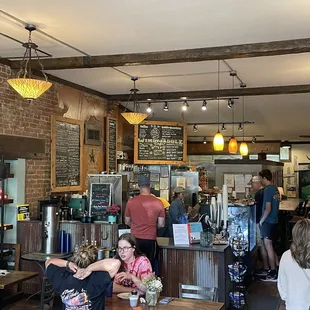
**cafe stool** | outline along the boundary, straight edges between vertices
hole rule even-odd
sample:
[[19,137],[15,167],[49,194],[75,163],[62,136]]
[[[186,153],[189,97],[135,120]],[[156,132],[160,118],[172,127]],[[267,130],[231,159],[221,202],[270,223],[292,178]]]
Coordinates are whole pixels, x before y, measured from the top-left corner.
[[15,304],[9,309],[12,310],[23,310],[27,309],[28,310],[32,309],[47,310],[52,310],[53,308],[54,301],[55,295],[55,291],[51,284],[49,282],[46,276],[42,278],[40,301],[39,306],[37,301],[28,299],[22,300]]
[[179,283],[179,298],[197,299],[211,301],[217,301],[217,288],[213,287],[214,288],[203,287],[192,285],[186,285]]

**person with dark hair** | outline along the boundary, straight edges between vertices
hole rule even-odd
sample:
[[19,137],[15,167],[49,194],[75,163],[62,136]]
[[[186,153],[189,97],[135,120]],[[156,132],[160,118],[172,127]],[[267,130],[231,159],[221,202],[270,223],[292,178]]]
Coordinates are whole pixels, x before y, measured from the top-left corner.
[[286,310],[310,310],[310,230],[310,219],[304,219],[297,222],[293,228],[292,235],[293,240],[290,249],[283,254],[280,262],[278,284],[278,289],[281,297],[286,303]]
[[150,180],[147,176],[141,175],[138,180],[138,185],[140,189],[140,194],[137,196],[128,200],[125,212],[125,224],[131,227],[131,232],[135,237],[140,250],[147,256],[154,269],[154,263],[156,252],[157,244],[156,240],[157,236],[157,228],[162,228],[165,224],[165,210],[162,202],[151,194],[150,189]]
[[263,268],[256,270],[255,275],[260,276],[267,276],[269,269],[267,252],[262,239],[261,240],[260,227],[259,223],[262,216],[263,200],[263,194],[264,188],[262,184],[261,177],[259,176],[253,176],[252,180],[251,178],[251,183],[253,190],[256,190],[255,195],[256,217],[256,221],[257,225],[256,234],[256,242],[261,255],[262,260],[263,264]]
[[116,275],[114,280],[113,291],[115,293],[126,292],[130,292],[134,289],[142,293],[146,292],[146,287],[142,284],[142,279],[151,275],[152,273],[152,267],[150,262],[147,257],[142,254],[139,249],[135,237],[129,233],[125,233],[120,236],[118,240],[118,245],[117,250],[118,256],[121,261],[121,267]]
[[71,309],[80,310],[87,309],[96,310],[100,310],[104,309],[104,304],[105,292],[119,268],[121,263],[116,259],[108,259],[97,261],[97,255],[98,251],[96,247],[92,245],[81,245],[74,255],[72,261],[68,261],[56,258],[52,258],[46,261],[46,274],[50,282],[54,288],[60,295],[65,309],[67,310]]
[[172,202],[169,208],[169,233],[170,237],[173,237],[173,224],[181,224],[185,222],[186,216],[185,218],[186,212],[183,201],[184,197],[184,191],[185,191],[183,187],[176,187],[174,191],[174,195],[172,199]]
[[273,242],[275,238],[277,228],[278,220],[279,205],[280,201],[280,195],[277,187],[272,184],[272,172],[268,169],[260,171],[259,175],[264,186],[263,197],[262,215],[259,222],[260,226],[261,235],[268,257],[268,261],[270,269],[267,274],[266,278],[260,280],[270,282],[277,282],[277,271],[276,267],[278,262],[278,259],[273,247]]

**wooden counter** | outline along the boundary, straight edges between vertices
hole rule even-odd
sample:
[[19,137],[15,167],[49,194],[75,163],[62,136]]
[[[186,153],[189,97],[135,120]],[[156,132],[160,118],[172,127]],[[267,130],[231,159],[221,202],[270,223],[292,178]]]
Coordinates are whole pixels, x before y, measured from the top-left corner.
[[233,287],[228,274],[228,265],[232,263],[234,259],[230,247],[226,245],[223,246],[203,247],[197,244],[186,246],[174,246],[172,240],[163,240],[166,238],[159,238],[159,266],[160,274],[163,279],[163,291],[162,295],[167,296],[178,297],[178,283],[196,285],[206,287],[218,287],[218,301],[225,303],[225,309],[228,309],[229,305],[229,299],[228,294]]
[[[84,229],[85,238],[90,244],[93,239],[97,242],[97,246],[102,246],[108,248],[114,247],[117,243],[117,224],[112,225],[107,223],[101,224],[92,224],[73,221],[60,221],[60,230],[65,230],[66,232],[71,234],[71,251],[73,251],[75,244],[81,244],[83,232]],[[21,256],[28,253],[41,251],[42,233],[42,225],[40,220],[31,220],[29,221],[21,221],[17,222],[17,241],[21,246]],[[23,289],[25,293],[32,294],[40,290],[40,277],[42,277],[42,272],[40,266],[36,263],[27,261],[20,259],[20,270],[27,271],[40,272],[40,276],[31,280],[24,284]]]
[[296,210],[300,201],[299,199],[295,198],[296,199],[292,198],[294,199],[282,200],[280,203],[279,210],[281,211],[285,211],[292,212]]

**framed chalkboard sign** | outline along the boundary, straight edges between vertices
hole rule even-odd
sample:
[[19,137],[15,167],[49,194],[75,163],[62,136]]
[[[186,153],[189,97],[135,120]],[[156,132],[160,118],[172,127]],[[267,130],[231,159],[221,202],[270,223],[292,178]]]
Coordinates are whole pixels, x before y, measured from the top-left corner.
[[115,172],[117,172],[117,119],[107,117],[106,128],[106,169],[108,173]]
[[51,156],[51,186],[53,192],[76,191],[81,191],[83,182],[84,182],[82,173],[83,161],[83,151],[84,125],[82,121],[56,116],[52,116],[52,127]]
[[183,164],[186,162],[187,152],[187,124],[185,123],[170,122],[150,121],[145,121],[138,125],[135,125],[134,140],[134,164]]
[[106,208],[112,204],[112,184],[110,183],[91,183],[90,192],[90,215],[97,221],[103,221],[107,218],[106,213]]

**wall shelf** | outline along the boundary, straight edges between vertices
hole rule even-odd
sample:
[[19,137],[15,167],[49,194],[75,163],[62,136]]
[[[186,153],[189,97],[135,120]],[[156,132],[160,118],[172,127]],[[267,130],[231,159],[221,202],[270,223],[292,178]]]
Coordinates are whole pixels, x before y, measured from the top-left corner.
[[[4,224],[4,231],[13,229],[13,224]],[[0,230],[1,228],[1,223],[0,225]]]
[[[4,199],[4,204],[10,204],[14,202],[14,200],[12,199],[6,199],[5,201]],[[0,199],[0,204],[2,202]]]

